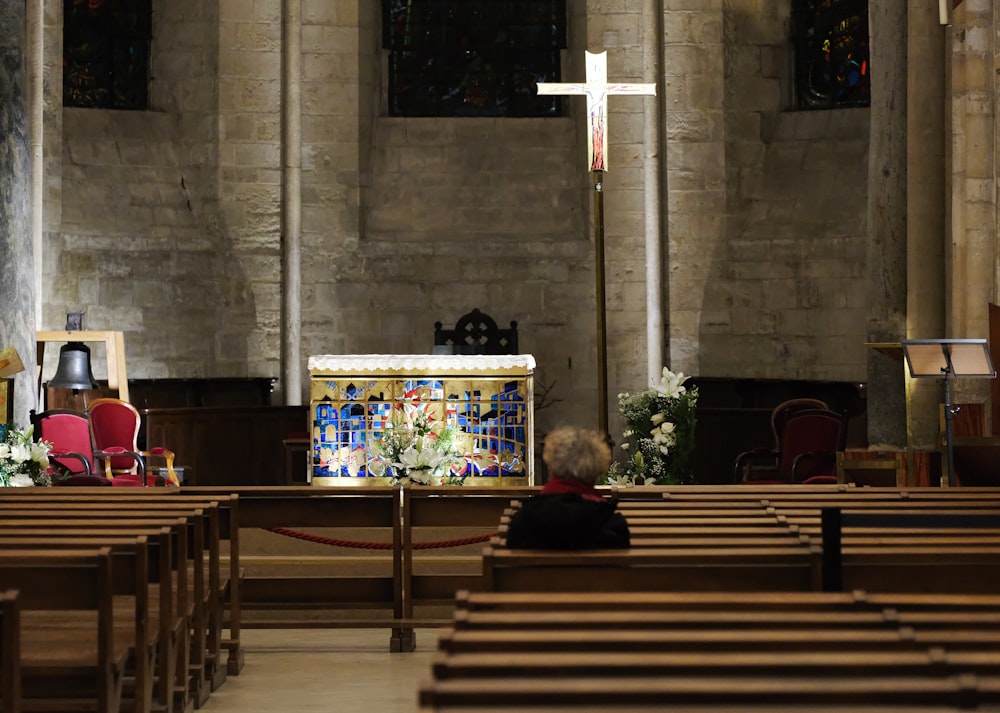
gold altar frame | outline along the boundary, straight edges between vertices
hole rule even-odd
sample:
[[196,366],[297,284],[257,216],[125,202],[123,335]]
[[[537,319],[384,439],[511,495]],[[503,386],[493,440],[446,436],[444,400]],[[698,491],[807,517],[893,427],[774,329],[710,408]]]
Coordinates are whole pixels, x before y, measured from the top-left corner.
[[[329,392],[328,382],[358,381],[384,384],[415,380],[442,380],[445,394],[442,398],[431,402],[445,408],[454,401],[447,398],[448,384],[469,382],[495,385],[512,381],[520,382],[518,392],[523,393],[524,425],[523,464],[525,475],[467,476],[464,481],[465,486],[524,486],[534,484],[534,427],[533,358],[528,355],[506,356],[460,355],[338,355],[310,358],[310,405],[308,426],[311,438],[309,449],[309,480],[314,485],[337,486],[386,485],[393,483],[389,477],[362,477],[314,475],[314,462],[319,436],[316,424],[317,408],[324,403],[341,407],[347,403],[393,405],[406,402],[391,395],[390,399],[335,400]],[[460,404],[481,402],[458,400]],[[490,394],[503,393],[498,389],[493,389]],[[364,366],[367,359],[372,363],[371,367]],[[490,405],[488,400],[480,403]]]

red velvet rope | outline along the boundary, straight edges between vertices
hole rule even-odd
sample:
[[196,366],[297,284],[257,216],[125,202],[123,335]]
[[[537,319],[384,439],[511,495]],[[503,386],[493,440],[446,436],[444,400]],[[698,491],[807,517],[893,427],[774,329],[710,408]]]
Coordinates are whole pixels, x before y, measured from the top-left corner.
[[[330,546],[359,549],[392,550],[392,543],[367,542],[336,539],[301,532],[285,528],[277,527],[275,528],[266,528],[268,532],[294,538]],[[432,542],[412,543],[411,548],[417,550],[458,547],[465,545],[487,542],[498,533],[489,534],[459,539]]]

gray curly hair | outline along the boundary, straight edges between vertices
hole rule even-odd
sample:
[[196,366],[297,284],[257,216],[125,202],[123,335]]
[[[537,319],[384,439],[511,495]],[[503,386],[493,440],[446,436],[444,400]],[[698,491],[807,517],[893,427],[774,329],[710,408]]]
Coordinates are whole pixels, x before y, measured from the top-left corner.
[[545,435],[543,451],[543,460],[551,476],[567,479],[575,479],[592,485],[609,470],[611,462],[611,452],[604,435],[597,431],[562,425]]

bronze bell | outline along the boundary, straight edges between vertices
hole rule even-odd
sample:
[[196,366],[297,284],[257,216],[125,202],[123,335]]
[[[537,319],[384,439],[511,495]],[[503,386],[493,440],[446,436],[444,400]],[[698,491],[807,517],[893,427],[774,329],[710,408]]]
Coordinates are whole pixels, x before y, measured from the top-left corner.
[[71,342],[61,346],[59,360],[56,373],[48,383],[49,388],[71,389],[75,391],[98,389],[98,384],[92,373],[89,347],[79,342]]

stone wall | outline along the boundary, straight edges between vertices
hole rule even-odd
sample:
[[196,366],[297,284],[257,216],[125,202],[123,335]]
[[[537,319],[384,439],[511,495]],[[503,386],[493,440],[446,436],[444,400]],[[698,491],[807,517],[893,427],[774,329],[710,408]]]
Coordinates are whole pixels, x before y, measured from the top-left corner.
[[[5,3],[0,6],[0,266],[0,306],[0,348],[15,347],[27,369],[14,377],[14,422],[21,427],[29,426],[28,411],[35,407],[33,381],[35,354],[33,335],[35,322],[35,303],[31,230],[31,174],[29,158],[28,80],[25,60],[27,48],[25,8],[23,3]],[[5,421],[7,403],[0,403],[0,423]]]
[[[255,328],[250,293],[219,219],[216,178],[218,159],[218,18],[215,9],[195,0],[158,4],[155,11],[150,112],[61,109],[61,85],[53,81],[47,91],[47,105],[57,107],[58,126],[46,131],[46,141],[62,149],[58,173],[49,166],[46,207],[59,221],[47,220],[44,250],[44,328],[62,328],[67,311],[84,311],[85,329],[124,331],[129,376],[144,377],[247,375],[247,332]],[[94,370],[99,379],[105,374],[102,350],[95,350]],[[60,43],[61,21],[47,29],[47,42]]]
[[[560,402],[539,415],[540,430],[562,420],[596,425],[593,232],[590,181],[586,172],[583,99],[569,98],[565,119],[395,119],[384,116],[378,3],[371,0],[302,3],[302,353],[428,352],[436,320],[449,324],[474,306],[520,326],[522,350],[536,355],[539,378]],[[84,310],[89,329],[125,329],[129,372],[137,376],[281,376],[282,252],[281,1],[156,2],[152,112],[59,110],[58,81],[47,91],[44,328],[61,327],[67,311]],[[760,0],[666,0],[662,92],[666,110],[665,255],[670,365],[703,376],[864,380],[863,250],[867,112],[788,113],[787,10]],[[646,380],[642,99],[616,96],[609,104],[610,158],[606,187],[609,394],[643,387]],[[639,3],[570,0],[570,45],[564,77],[583,79],[582,50],[607,48],[611,79],[642,82],[642,16]],[[59,11],[51,10],[47,48],[60,42]]]
[[691,2],[676,0],[668,13],[667,72],[669,150],[671,357],[687,373],[711,376],[864,381],[866,214],[868,111],[864,109],[810,112],[790,111],[788,4],[764,2]]

